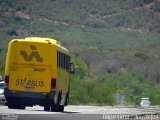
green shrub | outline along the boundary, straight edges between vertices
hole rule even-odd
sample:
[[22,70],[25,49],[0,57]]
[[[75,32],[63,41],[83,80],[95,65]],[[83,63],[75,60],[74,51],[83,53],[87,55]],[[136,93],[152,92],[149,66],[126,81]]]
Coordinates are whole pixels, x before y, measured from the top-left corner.
[[[4,73],[4,67],[5,67],[4,63],[0,63],[0,75],[2,75],[3,77]],[[1,62],[1,61],[0,60],[0,62]]]
[[149,56],[146,54],[141,52],[137,52],[136,54],[135,52],[135,56],[143,60],[149,59]]
[[153,9],[156,11],[160,12],[160,3],[158,2],[154,4]]

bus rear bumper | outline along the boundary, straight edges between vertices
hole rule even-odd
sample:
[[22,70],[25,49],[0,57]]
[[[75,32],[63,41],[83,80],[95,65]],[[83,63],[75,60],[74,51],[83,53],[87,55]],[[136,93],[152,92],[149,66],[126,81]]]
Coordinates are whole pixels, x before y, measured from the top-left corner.
[[53,91],[49,93],[41,93],[29,92],[17,91],[13,91],[6,88],[5,89],[4,94],[6,99],[8,103],[11,102],[25,104],[27,106],[31,106],[36,105],[45,106],[46,104],[50,104],[50,101],[54,99],[53,98],[49,96],[55,96],[56,92],[54,91]]

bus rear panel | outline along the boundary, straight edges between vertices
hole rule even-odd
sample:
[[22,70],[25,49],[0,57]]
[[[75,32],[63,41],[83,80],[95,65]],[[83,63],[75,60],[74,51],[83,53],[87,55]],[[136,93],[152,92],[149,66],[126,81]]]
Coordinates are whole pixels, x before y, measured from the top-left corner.
[[[25,39],[21,39],[13,40],[9,43],[5,69],[5,96],[8,103],[8,107],[11,108],[19,109],[23,109],[27,106],[39,105],[44,106],[44,110],[49,111],[50,109],[53,111],[63,111],[64,107],[67,103],[66,103],[68,98],[69,90],[69,70],[63,70],[59,69],[58,64],[57,57],[58,49],[60,49],[61,45],[55,40],[47,38],[27,38]],[[61,51],[65,56],[69,56],[69,54],[68,50],[62,47]],[[64,63],[69,65],[69,62]],[[61,98],[61,100],[58,99]]]

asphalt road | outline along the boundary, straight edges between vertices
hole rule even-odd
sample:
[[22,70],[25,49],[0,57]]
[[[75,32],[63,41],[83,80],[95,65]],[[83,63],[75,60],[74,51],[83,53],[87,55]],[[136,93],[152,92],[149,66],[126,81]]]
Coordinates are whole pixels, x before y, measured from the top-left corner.
[[63,113],[49,112],[43,111],[43,107],[36,106],[32,107],[28,107],[24,110],[12,109],[8,109],[8,107],[6,106],[0,106],[0,120],[124,120],[128,119],[141,120],[143,119],[148,120],[154,119],[152,120],[160,120],[159,116],[156,114],[160,113],[160,106],[149,107],[141,108],[128,107],[124,107],[102,106],[76,106],[70,105],[66,107],[65,108]]

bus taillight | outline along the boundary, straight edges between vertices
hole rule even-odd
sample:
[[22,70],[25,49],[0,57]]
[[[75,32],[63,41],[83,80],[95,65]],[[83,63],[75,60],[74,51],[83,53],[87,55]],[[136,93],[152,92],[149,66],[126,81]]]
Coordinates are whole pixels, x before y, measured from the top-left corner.
[[9,83],[9,76],[5,76],[5,86],[7,87]]
[[51,89],[55,89],[56,85],[56,79],[55,78],[51,78]]

